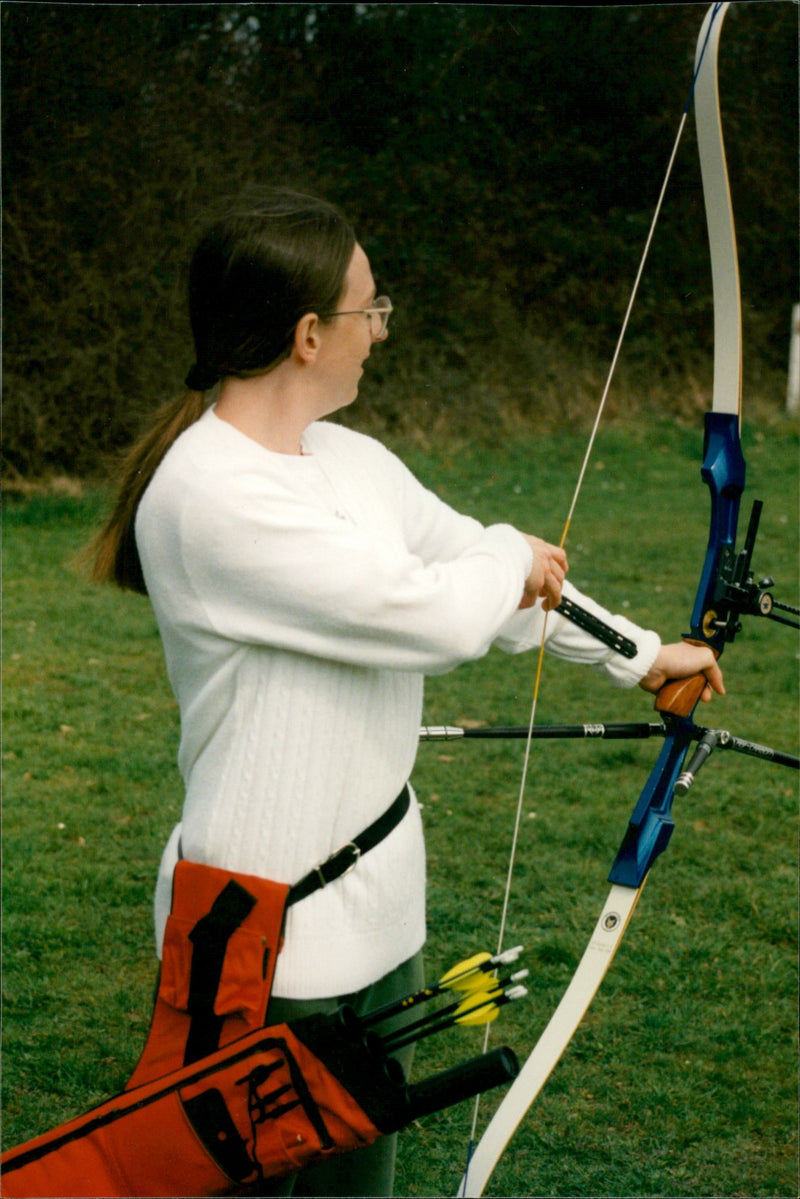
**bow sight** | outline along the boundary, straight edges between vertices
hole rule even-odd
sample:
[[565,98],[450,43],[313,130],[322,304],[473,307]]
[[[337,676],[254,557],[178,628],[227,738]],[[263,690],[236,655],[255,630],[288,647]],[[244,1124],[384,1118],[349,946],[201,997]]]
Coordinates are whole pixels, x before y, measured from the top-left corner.
[[721,633],[726,642],[731,642],[742,627],[740,616],[745,615],[763,616],[794,628],[800,628],[800,622],[777,615],[775,608],[800,617],[800,609],[776,601],[769,589],[775,586],[775,580],[769,575],[756,582],[750,566],[763,506],[762,500],[754,500],[744,545],[741,551],[736,554],[730,546],[723,547],[711,600],[713,604],[703,614],[701,631],[705,640],[711,641]]

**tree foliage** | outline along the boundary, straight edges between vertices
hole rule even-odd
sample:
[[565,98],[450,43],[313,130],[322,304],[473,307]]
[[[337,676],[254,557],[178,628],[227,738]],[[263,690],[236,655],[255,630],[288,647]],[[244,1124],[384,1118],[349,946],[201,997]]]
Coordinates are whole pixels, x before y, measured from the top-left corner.
[[[94,470],[101,455],[128,443],[141,414],[179,386],[193,353],[182,307],[183,269],[199,222],[208,209],[249,182],[282,181],[338,200],[354,220],[379,280],[398,306],[391,339],[372,360],[371,412],[386,425],[432,427],[447,397],[458,396],[460,418],[475,428],[505,412],[541,419],[557,408],[578,416],[613,348],[691,77],[694,44],[705,7],[693,4],[595,7],[411,4],[69,5],[13,2],[3,5],[5,456],[13,471]],[[734,4],[722,38],[721,85],[747,307],[748,364],[754,388],[768,390],[784,366],[789,311],[797,278],[795,232],[796,50],[791,3]],[[627,387],[642,401],[660,402],[661,385],[683,396],[707,376],[711,336],[711,296],[701,191],[691,126],[687,128],[626,352]]]

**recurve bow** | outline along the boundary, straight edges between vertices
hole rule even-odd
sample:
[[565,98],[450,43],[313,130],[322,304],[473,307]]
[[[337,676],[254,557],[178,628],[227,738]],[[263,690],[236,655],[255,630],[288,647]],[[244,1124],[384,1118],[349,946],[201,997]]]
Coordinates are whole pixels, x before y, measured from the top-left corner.
[[[694,104],[712,267],[714,306],[714,384],[711,410],[706,414],[702,476],[710,491],[711,509],[708,543],[692,614],[690,639],[710,645],[718,655],[739,629],[738,615],[755,601],[747,570],[755,533],[752,522],[745,549],[737,555],[735,546],[739,509],[745,481],[745,464],[740,441],[741,382],[741,308],[736,242],[720,115],[717,76],[718,40],[728,3],[715,3],[708,9],[698,38],[693,84],[686,108]],[[513,1134],[566,1049],[605,976],[641,894],[651,865],[666,847],[673,830],[672,803],[692,735],[691,715],[706,683],[704,676],[664,686],[655,703],[667,726],[664,745],[640,795],[609,876],[612,887],[580,963],[557,1008],[475,1148],[457,1192],[458,1196],[480,1196]]]

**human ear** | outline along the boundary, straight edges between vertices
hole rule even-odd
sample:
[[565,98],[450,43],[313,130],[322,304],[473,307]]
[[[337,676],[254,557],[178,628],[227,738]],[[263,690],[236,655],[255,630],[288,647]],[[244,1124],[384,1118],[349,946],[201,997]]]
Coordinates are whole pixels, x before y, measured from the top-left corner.
[[315,313],[307,313],[301,318],[295,329],[293,348],[296,355],[303,362],[310,363],[315,360],[321,344],[319,319]]

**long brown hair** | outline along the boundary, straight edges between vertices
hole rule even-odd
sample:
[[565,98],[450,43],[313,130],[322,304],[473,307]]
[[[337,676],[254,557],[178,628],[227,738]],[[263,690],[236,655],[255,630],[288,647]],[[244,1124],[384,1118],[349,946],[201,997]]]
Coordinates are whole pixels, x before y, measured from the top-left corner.
[[346,274],[356,240],[354,231],[337,208],[323,200],[285,189],[261,189],[247,193],[207,229],[193,253],[189,272],[188,301],[196,358],[186,378],[187,390],[164,406],[123,460],[114,505],[108,519],[89,548],[92,578],[146,595],[146,587],[133,531],[139,502],[160,463],[177,437],[201,417],[206,407],[206,393],[224,376],[246,377],[268,372],[290,354],[296,324],[306,312],[333,313],[344,289]]

